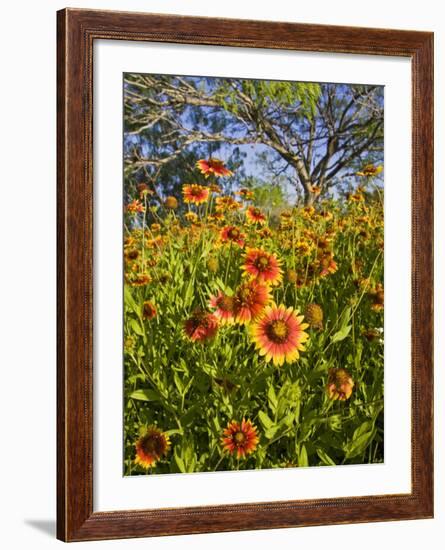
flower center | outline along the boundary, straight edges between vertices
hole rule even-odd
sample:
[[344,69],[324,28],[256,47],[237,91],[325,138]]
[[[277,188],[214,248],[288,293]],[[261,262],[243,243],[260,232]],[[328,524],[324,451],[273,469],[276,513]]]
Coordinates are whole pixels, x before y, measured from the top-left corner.
[[240,431],[234,435],[234,439],[237,445],[240,445],[244,443],[246,439],[246,437],[244,433]]
[[222,310],[227,311],[232,311],[233,307],[233,298],[229,296],[223,296],[218,300],[218,305]]
[[252,295],[252,291],[251,289],[247,287],[244,287],[239,290],[238,295],[239,298],[242,303],[246,303],[250,301]]
[[260,270],[265,270],[269,265],[269,260],[267,257],[263,256],[262,256],[258,258],[257,259],[255,263],[256,267]]
[[285,321],[279,319],[273,321],[268,325],[267,330],[267,335],[273,342],[277,343],[281,343],[285,341],[289,333],[289,329]]
[[235,228],[233,228],[229,230],[228,234],[230,238],[234,239],[239,237],[239,230]]
[[146,436],[146,437],[142,443],[142,448],[146,454],[155,454],[159,456],[163,453],[165,445],[162,437],[158,434],[151,434]]

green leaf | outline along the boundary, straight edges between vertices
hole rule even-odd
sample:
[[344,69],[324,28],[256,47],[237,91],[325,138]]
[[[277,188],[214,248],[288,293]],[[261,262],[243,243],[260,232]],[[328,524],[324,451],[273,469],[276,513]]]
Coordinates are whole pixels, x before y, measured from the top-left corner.
[[184,391],[184,386],[182,381],[176,372],[174,374],[174,381],[177,388],[180,394],[182,395]]
[[349,334],[351,330],[352,326],[353,325],[347,325],[335,333],[332,337],[332,343],[338,342],[344,340]]
[[183,431],[179,429],[173,429],[171,430],[167,430],[165,433],[170,436],[170,435],[174,435],[178,434],[179,435],[183,435]]
[[145,333],[139,322],[135,319],[130,319],[129,323],[133,332],[140,336],[145,336]]
[[300,448],[300,450],[298,454],[298,466],[301,467],[308,467],[309,465],[308,456],[306,448],[304,444],[302,444]]
[[345,458],[351,458],[357,456],[364,452],[370,442],[373,438],[375,434],[375,429],[373,428],[369,430],[369,428],[372,423],[366,420],[359,428],[355,430],[354,435],[352,440],[346,444],[344,448],[345,452]]
[[126,284],[124,287],[124,300],[125,304],[139,316],[140,314],[140,309],[137,304],[133,297],[129,287]]
[[336,464],[334,461],[326,452],[321,449],[317,449],[317,453],[323,464],[333,466],[337,465]]
[[262,411],[259,411],[258,416],[260,421],[262,425],[266,430],[270,429],[274,427],[274,422],[270,419],[268,415]]
[[148,389],[139,389],[130,394],[130,398],[137,400],[146,401],[160,401],[160,397],[158,393],[154,390]]
[[278,428],[277,426],[274,426],[270,428],[265,430],[264,433],[265,437],[270,440],[271,439],[276,435]]
[[178,455],[176,450],[175,448],[174,457],[175,461],[181,473],[185,473],[187,472],[185,464],[181,457]]
[[267,396],[268,394],[268,400],[269,406],[273,413],[275,414],[277,408],[278,402],[278,400],[273,386],[271,385],[270,384],[268,391]]

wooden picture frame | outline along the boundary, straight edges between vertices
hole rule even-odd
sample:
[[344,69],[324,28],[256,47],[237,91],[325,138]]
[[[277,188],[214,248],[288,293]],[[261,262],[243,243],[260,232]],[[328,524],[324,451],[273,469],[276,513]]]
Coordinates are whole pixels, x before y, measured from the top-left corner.
[[[58,226],[58,292],[57,521],[57,538],[66,541],[74,541],[291,527],[314,525],[433,518],[433,139],[433,34],[427,32],[343,27],[316,25],[70,9],[65,9],[57,13],[57,60]],[[213,45],[407,57],[412,61],[412,442],[411,493],[402,494],[162,509],[109,512],[93,512],[93,228],[93,165],[92,161],[93,79],[93,42],[99,39]]]

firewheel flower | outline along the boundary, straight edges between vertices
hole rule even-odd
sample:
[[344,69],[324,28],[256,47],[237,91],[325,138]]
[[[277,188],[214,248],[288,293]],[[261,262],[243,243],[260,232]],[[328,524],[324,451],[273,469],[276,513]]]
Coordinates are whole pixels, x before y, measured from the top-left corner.
[[244,245],[245,234],[242,233],[237,227],[233,226],[226,226],[221,230],[220,235],[221,242],[226,243],[235,243],[242,248]]
[[276,285],[280,283],[282,279],[282,271],[280,267],[280,262],[275,255],[259,249],[252,249],[247,250],[245,257],[245,262],[243,266],[244,273],[251,276],[261,282],[264,282]]
[[191,341],[196,342],[196,341],[203,342],[208,340],[215,336],[218,329],[218,319],[215,315],[200,309],[196,309],[190,318],[185,321],[184,326],[184,330],[187,336]]
[[242,204],[236,201],[233,197],[226,195],[215,198],[215,207],[218,212],[233,211],[239,210],[242,206]]
[[194,212],[190,212],[192,211],[185,213],[184,218],[188,221],[193,224],[197,223],[199,219],[197,214]]
[[156,307],[155,307],[153,303],[149,301],[145,301],[143,304],[142,313],[143,318],[147,320],[151,320],[156,317],[157,313]]
[[149,426],[141,437],[137,441],[135,445],[136,449],[136,457],[134,461],[137,464],[147,469],[154,466],[163,456],[167,455],[170,448],[170,443],[169,436],[154,426]]
[[354,383],[350,374],[346,369],[340,368],[330,368],[328,375],[328,380],[326,388],[329,399],[344,401],[350,398],[354,387]]
[[216,158],[209,158],[208,160],[202,159],[197,161],[196,165],[201,172],[207,178],[210,174],[214,174],[216,177],[225,176],[229,176],[233,174],[233,173],[225,167],[223,161]]
[[234,307],[234,298],[223,293],[220,290],[216,296],[211,296],[209,303],[209,306],[215,310],[214,315],[219,319],[222,324],[227,323],[233,322],[234,317],[233,313]]
[[332,253],[328,253],[323,255],[320,259],[320,271],[319,275],[323,277],[336,272],[338,268],[337,263],[334,261]]
[[380,283],[376,285],[375,290],[369,293],[371,300],[372,300],[371,309],[375,311],[379,311],[383,310],[384,306],[384,289],[383,287]]
[[189,203],[197,205],[204,203],[208,200],[210,191],[208,187],[203,186],[196,184],[187,184],[182,186],[182,191],[185,203]]
[[297,312],[291,308],[287,308],[282,304],[278,306],[273,304],[266,307],[262,316],[251,325],[251,336],[260,354],[265,357],[266,362],[272,361],[274,365],[282,366],[285,362],[290,363],[298,359],[300,351],[304,350],[304,344],[310,336],[304,331],[309,325],[303,322],[303,316],[298,316]]
[[240,190],[235,192],[235,194],[239,195],[241,197],[246,200],[250,200],[254,198],[254,193],[252,190],[245,188],[241,188]]
[[241,423],[232,420],[223,431],[223,435],[221,440],[222,449],[232,455],[236,455],[237,459],[244,458],[256,450],[259,440],[256,426],[249,420],[243,419]]
[[372,177],[377,175],[382,172],[383,168],[383,166],[382,165],[376,166],[372,164],[366,164],[360,171],[356,173],[357,176],[368,177]]
[[127,204],[126,209],[127,212],[131,214],[136,214],[141,213],[145,211],[145,209],[143,205],[138,199],[134,199],[134,200]]
[[264,225],[266,222],[266,217],[264,213],[258,208],[251,206],[246,209],[246,219],[248,223],[253,224],[257,224]]
[[270,289],[268,285],[257,281],[249,281],[240,285],[235,292],[233,304],[233,314],[236,322],[240,324],[245,324],[257,318],[262,312],[271,299],[270,293]]

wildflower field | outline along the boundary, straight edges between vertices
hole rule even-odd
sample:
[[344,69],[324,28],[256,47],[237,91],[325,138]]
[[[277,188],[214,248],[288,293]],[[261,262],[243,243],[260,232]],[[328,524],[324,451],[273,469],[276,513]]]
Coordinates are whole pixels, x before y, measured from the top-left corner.
[[[274,184],[259,185],[236,174],[241,164],[210,155],[188,160],[186,180],[177,182],[172,193],[146,171],[127,174],[124,216],[124,475],[135,475],[374,463],[383,461],[384,370],[383,365],[383,186],[376,183],[383,166],[358,157],[344,192],[327,193],[313,183],[310,201],[287,195],[274,202]],[[283,101],[271,91],[272,100],[283,107]],[[133,155],[127,166],[134,167],[140,160]]]

